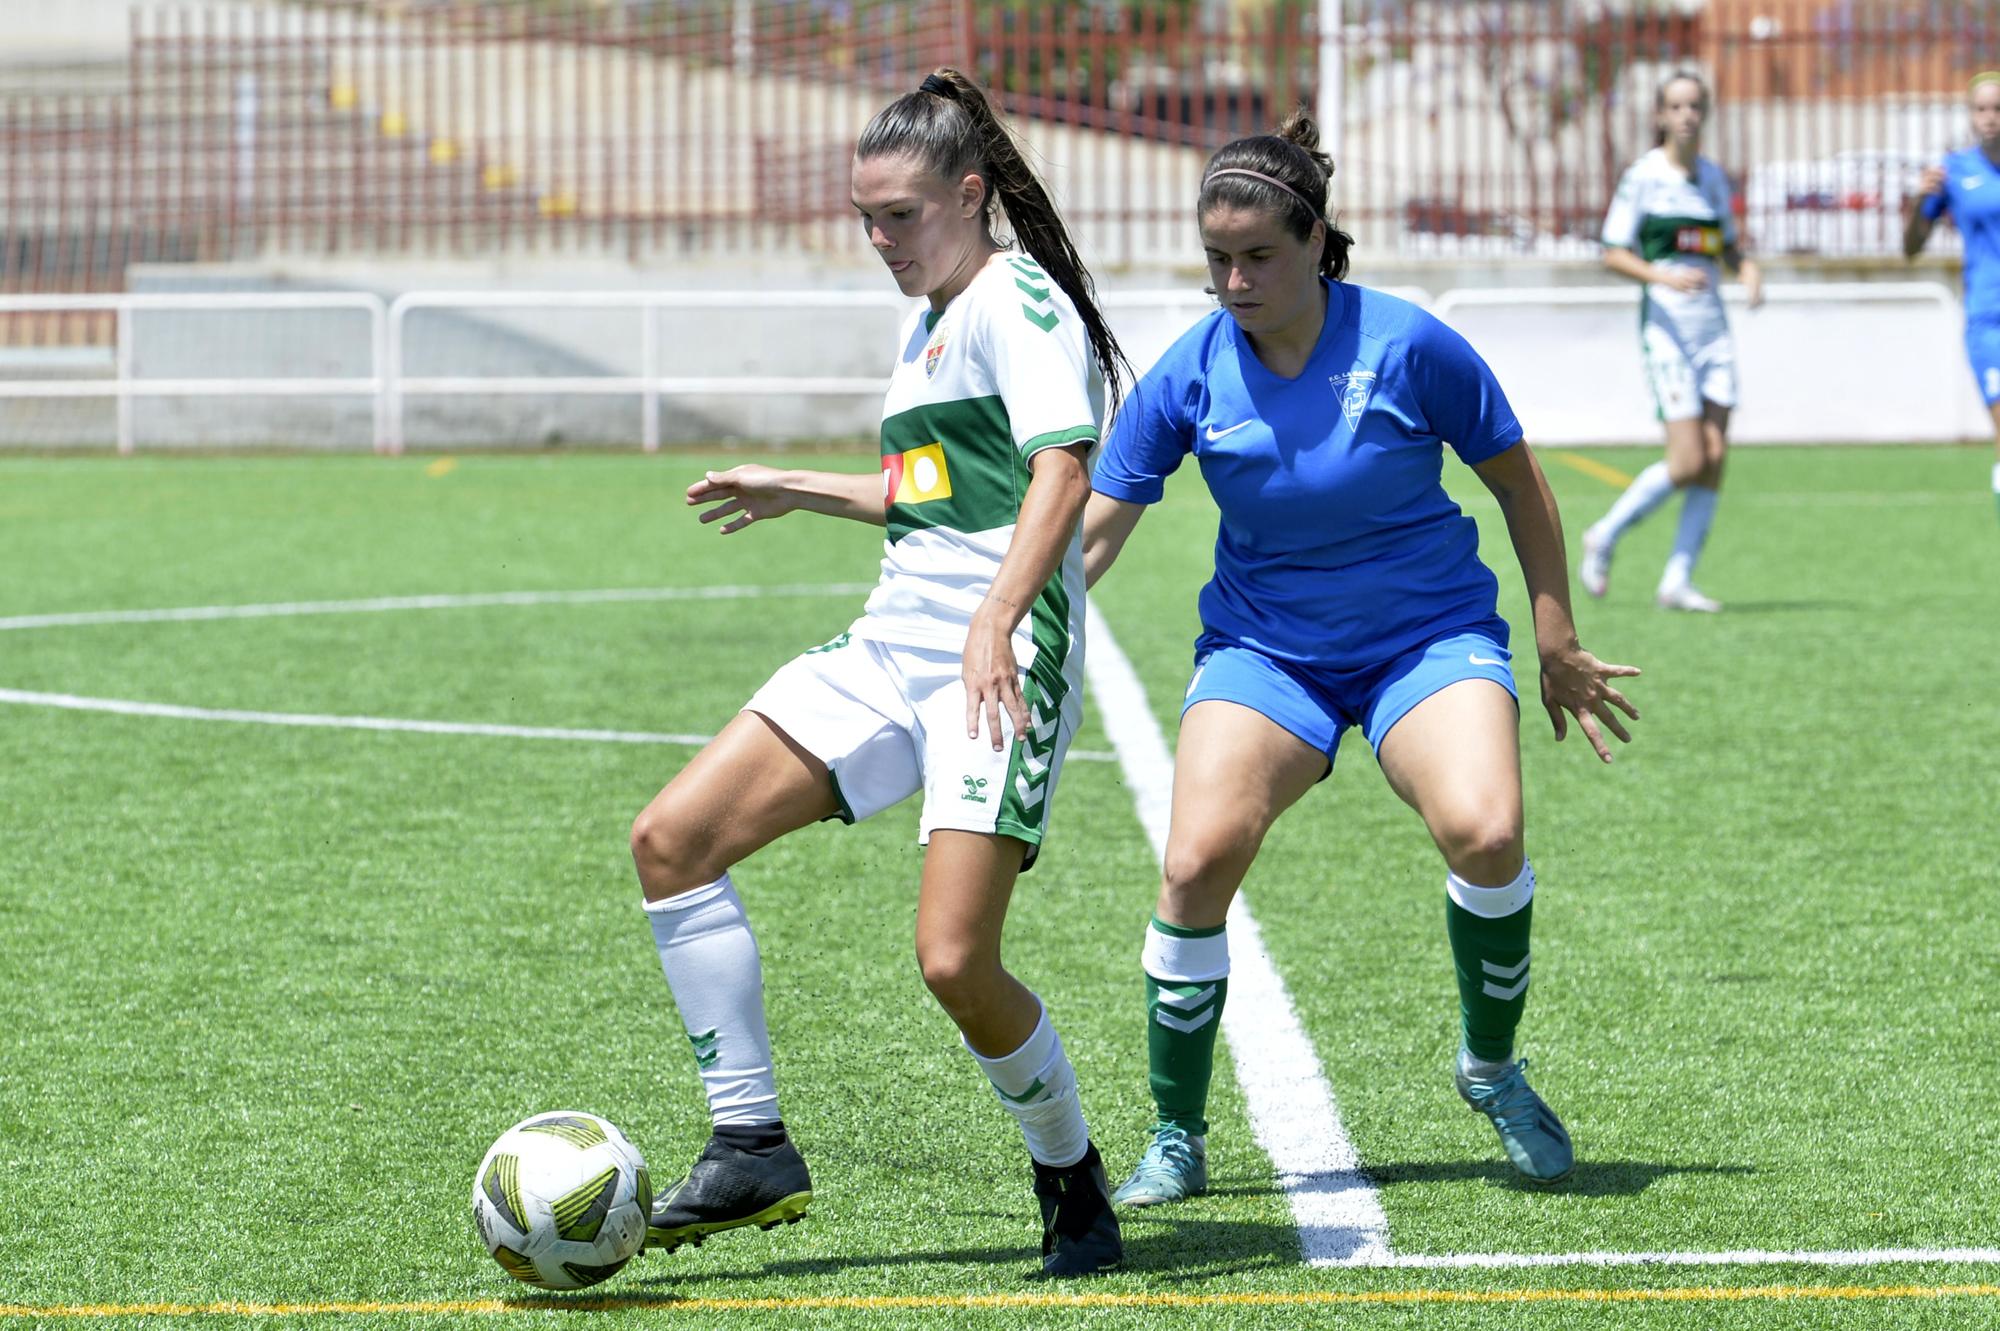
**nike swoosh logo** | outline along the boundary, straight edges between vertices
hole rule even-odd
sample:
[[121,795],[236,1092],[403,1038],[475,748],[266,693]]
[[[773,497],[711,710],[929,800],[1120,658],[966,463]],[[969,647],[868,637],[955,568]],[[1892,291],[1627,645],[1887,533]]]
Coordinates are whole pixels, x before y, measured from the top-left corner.
[[1218,431],[1211,425],[1207,428],[1207,440],[1215,441],[1249,426],[1254,422],[1247,420],[1226,429]]
[[1475,653],[1468,653],[1468,659],[1471,664],[1480,665],[1500,666],[1506,664],[1504,660],[1481,658]]

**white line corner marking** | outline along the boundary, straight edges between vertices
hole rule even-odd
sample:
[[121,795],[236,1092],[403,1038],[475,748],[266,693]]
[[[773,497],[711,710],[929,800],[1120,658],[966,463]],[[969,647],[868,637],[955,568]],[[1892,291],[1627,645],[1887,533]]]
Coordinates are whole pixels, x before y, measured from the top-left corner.
[[[1299,1231],[1303,1257],[1312,1265],[1382,1265],[1391,1260],[1387,1221],[1376,1186],[1361,1172],[1359,1159],[1342,1126],[1332,1090],[1266,949],[1244,894],[1239,891],[1230,910],[1231,999],[1221,1023],[1250,1114],[1254,1136],[1270,1158]],[[1092,691],[1156,858],[1163,858],[1171,806],[1173,760],[1130,661],[1123,655],[1094,601],[1087,601],[1085,666]]]

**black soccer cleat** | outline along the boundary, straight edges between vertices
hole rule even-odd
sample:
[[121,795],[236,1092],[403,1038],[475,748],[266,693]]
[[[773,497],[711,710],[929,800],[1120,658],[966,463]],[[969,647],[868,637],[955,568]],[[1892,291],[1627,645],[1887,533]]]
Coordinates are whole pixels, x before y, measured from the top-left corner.
[[1084,1158],[1068,1168],[1056,1168],[1036,1162],[1034,1187],[1043,1218],[1042,1273],[1045,1277],[1086,1276],[1110,1271],[1120,1266],[1123,1256],[1120,1228],[1109,1199],[1109,1185],[1096,1145],[1088,1144]]
[[812,1197],[810,1177],[804,1160],[789,1139],[766,1151],[744,1151],[712,1137],[686,1177],[662,1192],[652,1207],[645,1247],[669,1252],[686,1244],[700,1244],[709,1234],[752,1225],[765,1229],[803,1220]]

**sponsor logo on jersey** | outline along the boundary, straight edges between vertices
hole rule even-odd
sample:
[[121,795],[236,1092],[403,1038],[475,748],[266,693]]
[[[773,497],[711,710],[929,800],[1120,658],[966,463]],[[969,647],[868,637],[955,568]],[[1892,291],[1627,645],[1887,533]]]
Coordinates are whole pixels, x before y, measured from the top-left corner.
[[934,377],[937,367],[946,348],[947,336],[946,330],[940,327],[934,334],[925,349],[924,356],[924,369],[927,379]]
[[885,508],[898,504],[918,504],[952,497],[952,488],[942,443],[932,443],[898,454],[886,455],[882,458]]
[[1678,228],[1675,233],[1675,250],[1680,253],[1719,256],[1723,249],[1722,232],[1720,226],[1693,226]]
[[1367,370],[1356,370],[1349,373],[1329,376],[1329,384],[1340,396],[1341,409],[1351,428],[1356,426],[1360,417],[1365,410],[1376,379],[1375,372]]

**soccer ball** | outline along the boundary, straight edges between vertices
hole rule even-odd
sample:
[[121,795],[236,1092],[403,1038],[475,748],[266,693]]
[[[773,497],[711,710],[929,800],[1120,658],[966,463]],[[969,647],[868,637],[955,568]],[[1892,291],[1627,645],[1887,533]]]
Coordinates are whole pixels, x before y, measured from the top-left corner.
[[472,1195],[474,1216],[483,1242],[500,1266],[516,1279],[544,1289],[574,1289],[607,1279],[643,1248],[652,1200],[651,1180],[639,1150],[612,1124],[600,1117],[575,1110],[538,1114],[515,1125],[497,1139],[479,1166]]

